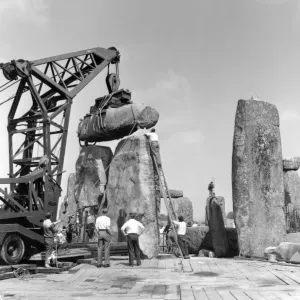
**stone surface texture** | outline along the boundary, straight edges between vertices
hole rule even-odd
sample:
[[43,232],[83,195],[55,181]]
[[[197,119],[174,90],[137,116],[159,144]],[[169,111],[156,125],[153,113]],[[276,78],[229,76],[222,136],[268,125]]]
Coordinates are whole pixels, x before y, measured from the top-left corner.
[[186,223],[193,222],[193,207],[192,203],[190,199],[186,197],[182,197],[178,198],[173,198],[171,199],[174,210],[177,217],[182,216],[183,216],[184,220]]
[[116,108],[108,108],[105,113],[103,113],[101,119],[98,113],[96,114],[87,115],[80,123],[78,127],[78,138],[83,141],[94,142],[109,141],[122,138],[137,130],[137,124],[141,128],[150,128],[156,125],[159,118],[159,113],[153,108],[140,103],[135,103]]
[[145,226],[145,230],[139,240],[141,249],[144,255],[150,258],[157,256],[159,248],[158,216],[160,212],[160,191],[158,177],[154,169],[148,142],[147,142],[142,130],[139,131],[125,140],[120,141],[116,149],[115,154],[110,166],[107,190],[107,198],[109,211],[108,214],[112,221],[113,241],[117,242],[125,239],[119,228],[128,220],[128,215],[131,211],[138,216],[138,220]]
[[188,244],[189,252],[189,254],[198,254],[200,249],[200,247],[205,236],[208,231],[208,228],[194,227],[188,227],[187,229],[186,236]]
[[[222,196],[216,196],[217,202],[219,204],[222,211],[223,221],[224,221],[224,225],[227,226],[227,217],[225,209],[225,198]],[[206,200],[206,210],[205,219],[205,223],[208,227],[209,213],[208,205],[211,198],[209,196]]]
[[278,260],[279,259],[283,259],[287,261],[290,260],[293,255],[298,252],[300,253],[300,243],[283,242],[277,247],[267,247],[264,252],[265,256],[267,257],[268,254],[276,254]]
[[239,100],[236,113],[233,145],[232,170],[233,210],[238,235],[240,251],[242,255],[249,256],[258,256],[263,257],[266,246],[275,246],[285,241],[286,235],[286,229],[283,209],[284,203],[283,170],[281,143],[278,111],[274,105],[261,101],[243,100]]
[[299,207],[300,209],[300,178],[297,171],[289,170],[290,171],[285,171],[283,172],[284,184],[285,206],[286,206],[290,203],[291,203],[295,206],[293,207]]
[[[63,226],[67,226],[70,219],[67,217],[72,215],[76,216],[77,206],[75,198],[75,185],[76,177],[75,173],[70,173],[68,180],[67,189],[67,193],[64,200],[61,204],[59,212],[59,219],[62,221],[60,225]],[[74,221],[74,217],[71,221],[72,222]]]
[[299,169],[300,165],[300,157],[294,157],[290,158],[284,158],[283,161],[283,170],[286,171],[292,170],[297,171]]
[[108,168],[113,156],[111,149],[109,147],[97,146],[85,146],[87,147],[82,147],[78,158],[76,162],[76,173],[75,192],[75,196],[78,207],[98,205],[100,202],[107,182]]

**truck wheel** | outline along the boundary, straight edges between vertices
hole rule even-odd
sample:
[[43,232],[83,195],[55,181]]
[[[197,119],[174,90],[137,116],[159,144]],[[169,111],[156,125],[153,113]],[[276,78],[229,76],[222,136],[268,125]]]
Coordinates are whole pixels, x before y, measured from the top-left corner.
[[7,235],[2,245],[1,250],[1,258],[8,264],[15,264],[19,263],[22,259],[24,255],[25,251],[25,247],[24,242],[21,237],[17,234],[10,234],[8,235]]

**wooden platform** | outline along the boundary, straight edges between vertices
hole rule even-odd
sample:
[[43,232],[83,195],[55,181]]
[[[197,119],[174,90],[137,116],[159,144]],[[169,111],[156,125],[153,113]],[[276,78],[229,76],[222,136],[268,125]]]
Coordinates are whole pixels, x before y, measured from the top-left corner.
[[[68,249],[70,250],[66,253],[63,252],[58,254],[58,259],[70,258],[77,257],[86,257],[91,256],[91,251],[88,250],[84,248],[80,248],[82,249]],[[45,260],[45,252],[43,252],[35,254],[28,259],[30,261],[36,261]]]
[[75,299],[85,299],[94,300],[103,299],[107,300],[124,299],[133,299],[196,300],[285,300],[293,300],[300,299],[300,268],[296,265],[282,264],[274,264],[264,261],[206,258],[197,258],[187,260],[182,259],[152,260],[143,260],[141,266],[130,267],[126,259],[111,260],[111,268],[97,268],[93,265],[81,264],[61,274],[42,274],[37,278],[27,279],[23,281],[16,278],[3,280],[1,283],[0,298],[7,299],[40,299],[58,299],[63,297],[64,300]]

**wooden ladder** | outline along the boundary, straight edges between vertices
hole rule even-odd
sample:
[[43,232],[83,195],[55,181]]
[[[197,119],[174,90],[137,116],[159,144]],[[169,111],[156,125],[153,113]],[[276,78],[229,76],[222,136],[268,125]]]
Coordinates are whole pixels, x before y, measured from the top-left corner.
[[177,234],[174,224],[171,220],[177,220],[177,218],[171,199],[170,193],[168,188],[166,179],[161,165],[159,166],[158,167],[157,159],[156,155],[151,146],[151,143],[147,136],[147,138],[149,142],[150,152],[153,159],[155,168],[157,173],[159,177],[160,189],[162,197],[163,196],[165,204],[168,214],[169,221],[171,230],[172,230],[174,237],[176,246],[178,250],[179,256],[183,258],[183,254],[181,249],[178,243]]

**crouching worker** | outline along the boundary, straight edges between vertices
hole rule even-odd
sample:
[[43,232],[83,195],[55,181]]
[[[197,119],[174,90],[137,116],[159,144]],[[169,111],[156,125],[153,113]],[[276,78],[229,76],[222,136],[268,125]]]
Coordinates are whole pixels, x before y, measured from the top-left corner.
[[55,229],[55,225],[60,222],[60,220],[53,222],[50,220],[52,216],[52,215],[49,211],[45,216],[46,218],[43,223],[44,237],[44,242],[46,250],[45,261],[45,266],[46,268],[50,268],[50,260],[49,258],[53,250],[54,240],[54,235],[56,231]]
[[145,228],[144,228],[143,224],[136,220],[135,219],[135,214],[133,213],[129,213],[129,215],[130,219],[120,228],[123,233],[127,238],[127,242],[129,254],[129,265],[133,267],[134,257],[136,258],[137,266],[141,266],[140,252],[139,241],[139,237],[143,232]]
[[[98,237],[98,258],[97,267],[110,267],[110,251],[111,235],[112,235],[110,230],[111,222],[110,218],[106,216],[106,215],[108,211],[107,209],[102,209],[102,215],[97,218],[95,227]],[[103,256],[103,249],[104,250],[105,262],[104,266],[103,264],[102,266]]]
[[174,220],[172,221],[177,227],[177,238],[179,246],[185,259],[189,259],[188,243],[186,240],[186,231],[187,225],[185,221],[184,223],[184,218],[181,216],[178,217],[179,222]]

